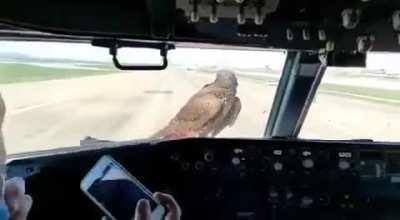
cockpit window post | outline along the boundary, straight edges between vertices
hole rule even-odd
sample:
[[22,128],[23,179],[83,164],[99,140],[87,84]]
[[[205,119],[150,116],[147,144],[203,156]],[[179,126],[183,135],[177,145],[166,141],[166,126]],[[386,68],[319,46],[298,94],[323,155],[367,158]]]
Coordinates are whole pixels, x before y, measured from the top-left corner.
[[308,52],[288,51],[282,77],[279,83],[277,91],[267,125],[265,132],[265,137],[296,137],[300,130],[319,85],[326,69],[326,57],[316,52]]

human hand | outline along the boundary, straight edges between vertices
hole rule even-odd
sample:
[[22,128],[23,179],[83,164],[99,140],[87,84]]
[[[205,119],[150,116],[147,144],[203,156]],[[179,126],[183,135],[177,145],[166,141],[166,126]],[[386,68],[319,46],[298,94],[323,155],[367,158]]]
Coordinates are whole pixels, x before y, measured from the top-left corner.
[[4,178],[1,178],[1,184],[2,192],[0,195],[0,200],[4,202],[7,205],[10,217],[10,220],[26,220],[33,203],[31,196],[25,194],[25,181],[21,178],[13,178],[8,180],[4,182]]
[[[166,208],[166,210],[167,214],[165,216],[165,220],[180,220],[181,216],[181,209],[175,199],[171,195],[157,192],[153,196],[158,202]],[[137,204],[135,212],[135,216],[134,220],[151,220],[151,211],[149,201],[142,199]]]

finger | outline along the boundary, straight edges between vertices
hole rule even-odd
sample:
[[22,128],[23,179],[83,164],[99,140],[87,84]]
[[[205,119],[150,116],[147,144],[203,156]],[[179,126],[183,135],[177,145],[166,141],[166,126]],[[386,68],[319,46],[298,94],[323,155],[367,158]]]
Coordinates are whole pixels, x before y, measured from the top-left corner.
[[158,201],[159,201],[161,205],[165,206],[168,210],[170,215],[171,215],[171,219],[180,219],[181,213],[181,209],[177,202],[176,201],[171,195],[163,193],[158,192],[154,194],[154,198]]
[[31,196],[29,195],[24,195],[24,202],[23,209],[22,211],[26,213],[27,215],[31,209],[33,204],[33,200]]
[[4,200],[5,184],[5,176],[4,174],[0,174],[0,202],[3,202]]
[[33,203],[32,197],[28,195],[23,195],[16,199],[15,202],[15,207],[11,207],[9,208],[10,212],[10,220],[27,220],[29,213]]
[[5,186],[4,197],[6,202],[9,207],[11,212],[16,211],[20,209],[20,205],[21,207],[25,203],[21,204],[21,198],[23,198],[25,194],[25,181],[21,178],[13,178],[11,179],[10,179],[5,182]]
[[15,177],[10,179],[5,182],[5,197],[9,196],[14,197],[12,196],[23,195],[25,194],[25,182],[23,178],[17,177]]
[[135,215],[135,220],[151,220],[151,213],[149,201],[144,199],[140,199],[142,200],[139,200],[136,206]]

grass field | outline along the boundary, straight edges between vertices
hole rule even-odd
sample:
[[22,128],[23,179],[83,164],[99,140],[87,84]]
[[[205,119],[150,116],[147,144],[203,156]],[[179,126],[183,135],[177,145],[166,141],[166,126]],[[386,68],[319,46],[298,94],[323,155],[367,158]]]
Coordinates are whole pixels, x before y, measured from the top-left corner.
[[388,104],[400,105],[400,90],[392,90],[373,88],[362,87],[343,85],[325,83],[320,86],[319,92],[326,93],[335,92],[336,94],[340,94],[344,96],[351,96],[354,98],[377,102]]
[[321,86],[321,90],[334,90],[334,91],[350,93],[362,95],[369,96],[386,99],[400,100],[400,90],[389,90],[373,88],[360,87],[343,85],[331,84],[324,84]]
[[[9,63],[0,63],[0,84],[15,83],[23,82],[40,81],[59,79],[63,79],[109,74],[116,72],[117,71],[109,66],[94,65],[84,66],[81,69],[77,68],[71,68],[47,67],[29,64]],[[400,90],[392,90],[373,88],[361,87],[328,83],[323,83],[319,89],[319,93],[327,93],[345,96],[351,96],[355,98],[382,103],[400,105]],[[243,77],[252,80],[257,83],[274,82],[278,83],[279,79],[269,76],[238,74],[239,78]],[[84,67],[94,67],[99,69],[89,69]]]
[[[329,83],[322,83],[318,89],[318,93],[325,93],[332,94],[349,97],[387,104],[400,105],[400,90],[391,90],[387,89],[373,88],[354,86],[337,84]],[[238,76],[251,79],[260,83],[271,82],[275,82],[278,84],[279,80],[275,78],[266,76],[255,76],[247,75],[249,76],[242,75]]]
[[83,69],[76,68],[58,68],[46,67],[34,65],[13,63],[0,63],[0,84],[26,82],[59,79],[75,78],[77,77],[90,76],[108,74],[112,73],[111,69],[103,68],[105,69],[90,69],[81,68]]

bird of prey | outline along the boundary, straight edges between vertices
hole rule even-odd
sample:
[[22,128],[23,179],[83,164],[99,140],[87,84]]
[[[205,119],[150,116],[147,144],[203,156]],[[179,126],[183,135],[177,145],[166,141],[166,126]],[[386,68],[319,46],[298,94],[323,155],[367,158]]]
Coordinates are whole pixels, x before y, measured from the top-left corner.
[[188,102],[184,105],[173,119],[169,123],[166,127],[162,129],[150,138],[163,139],[174,139],[194,137],[213,137],[217,135],[225,128],[234,124],[241,110],[241,100],[236,96],[238,84],[236,76],[232,71],[226,70],[219,70],[217,74],[215,81],[206,85],[199,91],[190,98]]

